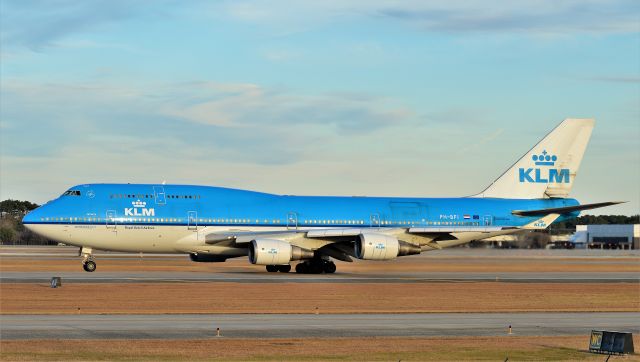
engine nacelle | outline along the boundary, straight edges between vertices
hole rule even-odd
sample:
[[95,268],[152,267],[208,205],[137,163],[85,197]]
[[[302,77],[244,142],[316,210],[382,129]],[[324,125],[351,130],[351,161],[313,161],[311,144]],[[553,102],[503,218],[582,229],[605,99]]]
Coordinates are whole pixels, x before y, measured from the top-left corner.
[[190,259],[195,262],[225,262],[227,258],[226,256],[216,255],[212,254],[192,253],[190,253]]
[[355,254],[357,258],[365,260],[389,260],[394,259],[399,256],[404,256],[409,255],[420,254],[421,250],[420,246],[401,241],[392,236],[382,234],[368,233],[364,233],[359,235],[355,243]]
[[278,265],[289,264],[290,261],[295,260],[309,259],[314,257],[314,252],[313,251],[294,246],[287,242],[271,239],[256,239],[251,241],[249,248],[249,259],[252,264],[265,265]]

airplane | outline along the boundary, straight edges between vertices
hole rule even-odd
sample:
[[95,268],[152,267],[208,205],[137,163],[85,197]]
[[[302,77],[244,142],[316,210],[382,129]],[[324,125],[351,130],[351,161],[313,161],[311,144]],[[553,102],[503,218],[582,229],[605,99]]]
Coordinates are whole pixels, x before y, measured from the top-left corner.
[[306,274],[333,273],[337,270],[333,259],[350,263],[355,258],[365,260],[389,260],[404,256],[461,245],[472,241],[529,230],[542,230],[554,223],[577,217],[581,211],[612,205],[621,202],[602,202],[582,205],[569,195],[595,123],[594,119],[565,119],[483,191],[471,196],[455,198],[430,198],[311,196],[280,195],[219,187],[159,184],[85,184],[72,187],[59,197],[32,211],[23,218],[23,224],[29,229],[45,237],[65,244],[78,246],[84,271],[91,272],[97,270],[93,250],[151,253],[186,253],[193,262],[223,262],[230,258],[247,256],[251,264],[264,265],[268,272],[290,272],[292,261],[298,261],[294,271]]

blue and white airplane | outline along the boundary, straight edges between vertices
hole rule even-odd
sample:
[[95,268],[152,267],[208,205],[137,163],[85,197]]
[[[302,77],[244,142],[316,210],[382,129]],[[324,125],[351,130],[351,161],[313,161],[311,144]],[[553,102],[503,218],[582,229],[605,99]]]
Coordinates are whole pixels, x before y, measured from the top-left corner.
[[334,273],[337,267],[332,260],[351,261],[353,257],[366,260],[388,260],[403,256],[460,245],[476,240],[528,230],[545,229],[552,223],[577,217],[580,211],[616,204],[612,202],[580,205],[578,201],[568,197],[594,125],[592,119],[566,119],[553,130],[483,191],[476,195],[458,198],[323,197],[278,195],[218,187],[158,184],[86,184],[73,187],[57,198],[34,210],[24,217],[23,222],[27,228],[50,239],[80,247],[84,270],[92,272],[97,268],[92,253],[93,249],[130,252],[161,253],[186,253],[195,262],[222,262],[229,258],[247,256],[252,264],[265,265],[268,272],[290,272],[292,261],[300,261],[294,270],[299,273]]

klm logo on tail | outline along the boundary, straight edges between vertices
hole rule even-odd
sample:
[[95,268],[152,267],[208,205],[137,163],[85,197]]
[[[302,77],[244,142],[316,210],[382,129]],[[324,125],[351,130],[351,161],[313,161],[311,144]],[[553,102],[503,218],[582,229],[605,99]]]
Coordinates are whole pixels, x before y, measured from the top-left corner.
[[[570,183],[570,170],[565,168],[564,169],[548,168],[534,167],[536,168],[519,168],[519,183]],[[545,166],[550,167],[554,166],[557,159],[557,155],[549,155],[546,150],[539,155],[533,155],[532,158],[536,166]]]

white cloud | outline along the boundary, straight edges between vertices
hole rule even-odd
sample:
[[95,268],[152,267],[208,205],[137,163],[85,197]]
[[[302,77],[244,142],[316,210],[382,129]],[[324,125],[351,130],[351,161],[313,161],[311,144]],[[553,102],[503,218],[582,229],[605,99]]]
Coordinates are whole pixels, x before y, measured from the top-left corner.
[[637,1],[627,0],[608,1],[604,0],[528,0],[518,1],[446,0],[428,1],[358,0],[307,2],[293,2],[282,0],[241,0],[226,3],[225,7],[229,15],[241,21],[269,26],[281,30],[288,28],[293,31],[361,16],[383,19],[392,19],[413,25],[424,31],[445,32],[523,32],[535,34],[603,33],[634,33],[640,31],[638,19],[640,15],[640,6]]
[[333,127],[338,131],[354,133],[366,133],[379,128],[409,121],[414,115],[409,109],[382,98],[363,97],[359,95],[335,94],[308,95],[289,90],[269,89],[253,84],[222,84],[206,82],[183,85],[189,90],[177,90],[183,96],[178,96],[161,109],[167,115],[204,124],[226,127],[253,127],[261,125],[292,127],[315,125],[322,125],[326,127]]
[[[359,94],[304,94],[294,91],[265,88],[255,84],[200,82],[143,85],[82,83],[37,84],[9,79],[3,82],[2,92],[3,106],[1,112],[3,121],[2,148],[4,155],[41,156],[60,157],[66,147],[82,144],[88,147],[99,147],[111,154],[119,152],[111,146],[120,143],[128,152],[146,150],[151,150],[159,157],[189,158],[202,160],[214,155],[231,161],[252,164],[283,164],[294,163],[315,153],[315,147],[338,142],[347,147],[354,139],[389,128],[405,128],[415,126],[417,119],[411,110],[391,100]],[[340,137],[349,137],[344,141],[336,141]],[[21,142],[28,138],[32,142]]]

